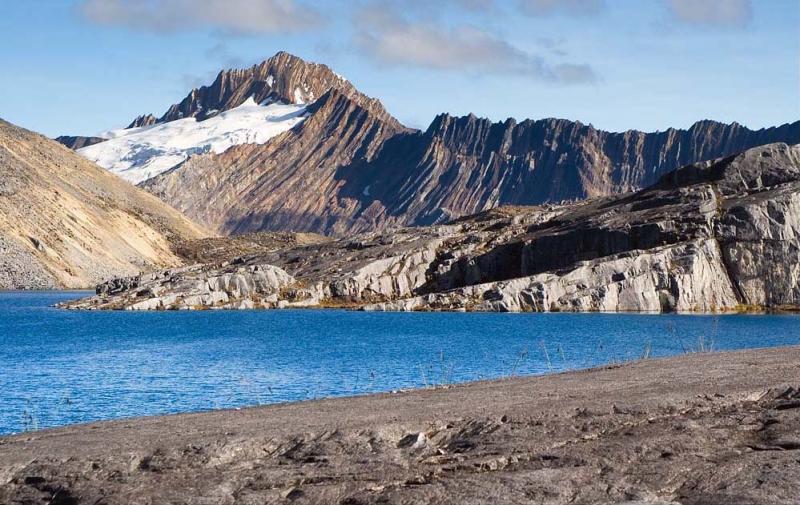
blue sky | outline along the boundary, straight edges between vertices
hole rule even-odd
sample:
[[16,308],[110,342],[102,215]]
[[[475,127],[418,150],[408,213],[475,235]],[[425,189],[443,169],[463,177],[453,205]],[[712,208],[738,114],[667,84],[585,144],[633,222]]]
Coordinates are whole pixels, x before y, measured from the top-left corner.
[[192,87],[211,83],[219,69],[253,65],[282,49],[332,67],[366,93],[381,99],[389,111],[409,126],[425,128],[437,113],[474,114],[494,119],[562,117],[617,131],[633,128],[651,131],[690,126],[696,120],[707,118],[759,128],[800,119],[800,0],[436,0],[367,0],[316,2],[296,0],[6,0],[0,18],[0,90],[0,117],[48,135],[93,133],[124,125],[141,113],[162,114],[169,105],[182,99]]

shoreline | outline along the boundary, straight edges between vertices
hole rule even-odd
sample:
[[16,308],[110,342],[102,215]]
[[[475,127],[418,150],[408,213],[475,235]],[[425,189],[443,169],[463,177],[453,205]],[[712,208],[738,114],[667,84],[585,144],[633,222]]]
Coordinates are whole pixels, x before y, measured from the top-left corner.
[[[721,316],[744,315],[800,315],[800,306],[742,306],[727,310],[703,311],[696,310],[680,311],[638,310],[586,310],[544,311],[522,310],[497,310],[474,308],[449,308],[445,307],[405,309],[401,308],[375,309],[373,304],[344,304],[298,305],[268,307],[264,306],[244,307],[223,306],[173,307],[164,307],[141,310],[128,307],[86,307],[78,305],[85,297],[57,302],[50,307],[68,311],[85,312],[101,311],[106,312],[171,312],[202,311],[235,312],[239,311],[252,312],[279,310],[307,310],[388,313],[453,313],[542,314],[595,314],[618,315],[674,315]],[[0,290],[0,294],[13,294],[84,293],[92,295],[96,289],[26,289]]]
[[[788,503],[800,490],[800,470],[795,462],[800,436],[800,345],[752,350],[691,354],[550,374],[489,380],[432,388],[193,413],[105,421],[0,437],[0,502],[25,501],[48,503],[55,490],[76,503],[94,503],[102,495],[106,503],[189,501],[216,503],[373,503],[416,502],[459,503],[517,503],[525,499],[545,503],[615,503],[625,501],[696,503]],[[769,490],[755,485],[756,479],[770,474]]]
[[[625,367],[646,361],[661,361],[689,355],[700,354],[734,353],[738,352],[777,349],[795,346],[774,346],[766,347],[731,350],[686,351],[678,355],[635,358],[621,361],[613,361],[585,368],[546,371],[541,373],[519,374],[425,386],[330,396],[297,400],[279,401],[272,403],[255,404],[230,407],[207,409],[103,419],[48,427],[25,431],[6,433],[0,433],[0,447],[5,439],[30,435],[37,435],[53,431],[85,427],[87,429],[95,429],[95,425],[104,425],[110,423],[123,423],[127,424],[153,419],[200,415],[227,412],[237,412],[285,406],[310,404],[316,402],[358,399],[409,394],[431,391],[442,391],[465,387],[475,387],[482,384],[489,384],[570,374],[590,373]],[[281,309],[279,310],[314,310],[313,309]]]

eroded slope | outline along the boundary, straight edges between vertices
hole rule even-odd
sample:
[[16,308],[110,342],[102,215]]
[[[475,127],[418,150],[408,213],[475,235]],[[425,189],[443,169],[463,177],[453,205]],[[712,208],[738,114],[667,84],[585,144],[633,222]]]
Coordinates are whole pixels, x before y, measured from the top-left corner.
[[37,288],[85,288],[112,277],[135,274],[144,270],[177,266],[183,263],[173,250],[176,242],[201,238],[206,232],[153,196],[123,181],[52,140],[0,120],[0,289]]

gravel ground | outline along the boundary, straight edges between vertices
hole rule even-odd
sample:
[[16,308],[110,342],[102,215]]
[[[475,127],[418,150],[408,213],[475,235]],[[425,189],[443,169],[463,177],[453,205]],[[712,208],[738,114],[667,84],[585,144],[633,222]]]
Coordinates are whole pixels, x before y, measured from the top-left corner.
[[518,503],[739,504],[800,504],[800,346],[726,353],[698,354],[564,374],[472,383],[445,388],[296,403],[247,409],[135,419],[67,427],[0,438],[0,504],[87,504],[178,503],[209,504],[319,503],[332,504]]

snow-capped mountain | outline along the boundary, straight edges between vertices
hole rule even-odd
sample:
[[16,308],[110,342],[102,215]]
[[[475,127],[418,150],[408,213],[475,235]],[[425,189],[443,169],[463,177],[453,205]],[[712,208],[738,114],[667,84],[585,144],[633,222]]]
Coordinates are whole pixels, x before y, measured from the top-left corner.
[[207,153],[221,153],[235,145],[248,144],[261,144],[301,123],[306,116],[306,107],[333,87],[353,96],[359,94],[348,81],[324,65],[311,63],[284,52],[280,52],[260,64],[249,68],[221,71],[211,85],[194,89],[180,102],[173,105],[158,119],[151,114],[138,116],[127,128],[103,132],[93,137],[59,137],[59,141],[79,152],[83,156],[131,182],[137,184],[173,168],[193,155]]
[[257,104],[251,96],[244,103],[224,112],[217,113],[202,121],[192,117],[140,127],[114,130],[99,134],[105,141],[78,149],[79,154],[131,182],[137,184],[177,166],[192,155],[211,152],[219,154],[236,144],[262,144],[271,138],[290,129],[303,121],[306,109],[304,105],[277,103]]

